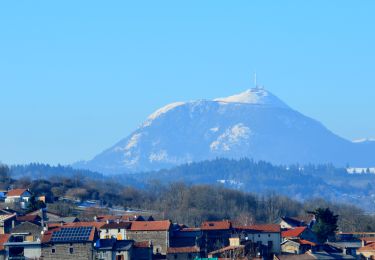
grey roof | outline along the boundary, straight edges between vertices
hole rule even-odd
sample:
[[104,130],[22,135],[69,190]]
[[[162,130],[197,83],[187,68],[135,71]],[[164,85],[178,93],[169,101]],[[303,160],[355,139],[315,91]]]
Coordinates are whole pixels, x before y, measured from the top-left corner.
[[327,244],[334,247],[339,248],[358,248],[362,247],[362,243],[359,239],[358,241],[348,241],[330,242],[325,243]]

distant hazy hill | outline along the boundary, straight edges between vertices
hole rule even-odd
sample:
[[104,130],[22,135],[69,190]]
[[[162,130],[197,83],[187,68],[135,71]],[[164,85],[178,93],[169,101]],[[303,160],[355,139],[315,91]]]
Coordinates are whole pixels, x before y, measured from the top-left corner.
[[[375,142],[360,142],[354,143],[339,137],[327,129],[320,123],[299,113],[292,109],[271,93],[261,88],[254,88],[237,95],[213,100],[202,100],[169,104],[150,115],[140,127],[127,137],[89,161],[77,163],[74,167],[87,169],[108,174],[162,169],[186,163],[218,158],[252,158],[256,160],[263,160],[278,164],[309,163],[332,163],[339,166],[349,165],[359,167],[375,166]],[[344,118],[346,115],[337,115]]]

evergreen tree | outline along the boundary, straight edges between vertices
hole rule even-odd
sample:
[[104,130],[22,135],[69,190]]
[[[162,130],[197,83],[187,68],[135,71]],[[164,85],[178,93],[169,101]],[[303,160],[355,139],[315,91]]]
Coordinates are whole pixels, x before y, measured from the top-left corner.
[[315,215],[316,221],[315,225],[313,227],[313,231],[316,233],[318,241],[321,243],[325,242],[329,238],[335,235],[336,230],[337,231],[338,226],[337,224],[339,215],[334,215],[334,214],[329,208],[317,208],[315,211],[309,212]]

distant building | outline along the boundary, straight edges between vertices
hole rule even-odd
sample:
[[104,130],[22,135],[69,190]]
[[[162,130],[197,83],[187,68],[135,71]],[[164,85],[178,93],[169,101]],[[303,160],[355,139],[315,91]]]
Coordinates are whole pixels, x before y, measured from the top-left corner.
[[118,240],[125,240],[127,236],[127,230],[129,230],[131,226],[131,222],[122,222],[119,221],[115,222],[109,222],[103,225],[100,229],[100,238],[103,239],[109,239],[114,238]]
[[16,220],[16,215],[15,213],[13,214],[1,214],[0,217],[0,234],[10,233],[11,229],[14,228]]
[[43,228],[40,226],[29,222],[25,222],[12,229],[12,232],[8,240],[4,245],[5,249],[7,253],[7,259],[39,259],[41,256],[41,232]]
[[309,229],[306,227],[297,227],[284,231],[281,233],[283,241],[289,239],[301,239],[313,242],[316,242],[317,240],[315,233],[314,233]]
[[281,245],[281,232],[280,225],[276,224],[260,224],[262,225],[239,226],[235,227],[236,232],[238,233],[242,244],[248,241],[258,245],[258,248],[264,252],[260,252],[262,255],[277,254],[281,253],[280,243]]
[[206,252],[206,253],[214,251],[229,245],[229,238],[231,237],[232,231],[232,224],[229,220],[226,220],[222,221],[206,221],[201,224],[201,229],[203,234],[203,238],[204,248]]
[[56,259],[73,260],[82,260],[93,259],[94,255],[94,242],[99,239],[96,228],[93,226],[84,226],[66,227],[62,227],[53,229],[53,230],[45,232],[43,238],[42,255],[43,259],[52,260]]
[[298,227],[307,227],[311,229],[314,224],[315,224],[316,220],[314,215],[312,214],[307,214],[309,215],[294,217],[289,217],[287,216],[281,217],[280,224],[281,228],[284,229],[288,229]]
[[95,253],[94,259],[109,260],[127,260],[136,259],[132,257],[134,240],[126,240],[106,239],[100,239],[96,241],[94,245]]
[[5,200],[5,203],[10,204],[18,204],[22,209],[26,209],[29,205],[32,194],[29,190],[25,189],[12,189],[7,192]]
[[281,250],[283,253],[294,254],[303,254],[307,252],[308,251],[314,251],[317,246],[317,244],[313,242],[307,240],[299,239],[285,239],[281,244]]
[[166,255],[170,242],[170,232],[172,226],[170,220],[163,220],[161,221],[133,221],[130,228],[127,232],[127,238],[136,241],[148,241],[152,242],[154,254]]

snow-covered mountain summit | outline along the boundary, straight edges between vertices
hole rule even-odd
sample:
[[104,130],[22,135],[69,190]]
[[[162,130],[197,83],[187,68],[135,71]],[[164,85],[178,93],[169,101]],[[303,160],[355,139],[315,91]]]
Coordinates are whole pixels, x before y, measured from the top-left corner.
[[116,173],[155,170],[195,161],[200,161],[220,157],[237,159],[247,157],[259,160],[264,160],[279,164],[304,163],[332,163],[343,166],[347,164],[363,167],[375,165],[375,161],[370,155],[375,152],[375,144],[367,145],[354,143],[339,137],[331,132],[318,122],[299,113],[292,109],[270,92],[262,88],[253,88],[242,93],[224,98],[215,99],[173,103],[159,109],[150,115],[141,126],[127,137],[89,161],[75,164],[75,167],[88,169],[106,173]]
[[265,105],[274,107],[287,108],[289,107],[283,102],[271,93],[263,88],[259,87],[255,88],[249,89],[239,94],[234,95],[227,97],[214,99],[214,101],[230,103],[241,103],[259,105]]

